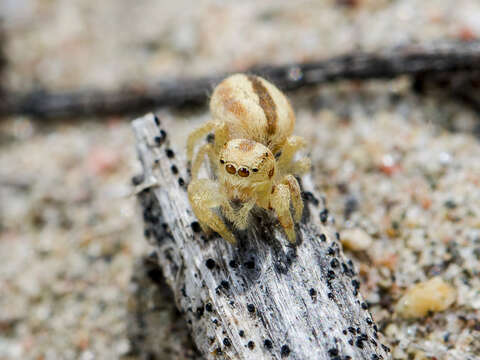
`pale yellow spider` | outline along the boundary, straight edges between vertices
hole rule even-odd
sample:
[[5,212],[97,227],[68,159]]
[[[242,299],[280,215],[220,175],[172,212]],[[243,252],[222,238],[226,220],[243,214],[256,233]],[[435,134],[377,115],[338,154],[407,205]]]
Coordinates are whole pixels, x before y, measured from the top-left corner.
[[[294,175],[299,175],[309,170],[310,164],[309,159],[293,160],[294,154],[306,144],[302,137],[292,136],[295,120],[293,111],[286,97],[274,85],[259,77],[237,74],[227,78],[216,87],[210,102],[210,108],[213,119],[189,135],[187,146],[188,161],[192,160],[195,143],[212,131],[214,135],[214,142],[203,145],[198,152],[192,164],[192,180],[188,188],[188,194],[193,210],[203,228],[207,233],[211,228],[232,244],[236,242],[235,237],[214,209],[218,207],[223,215],[238,229],[246,229],[250,211],[255,205],[268,210],[274,210],[291,243],[295,242],[294,224],[300,220],[303,209],[300,187]],[[217,180],[197,179],[199,170],[207,153]],[[290,201],[293,206],[294,214],[293,219],[290,210]]]

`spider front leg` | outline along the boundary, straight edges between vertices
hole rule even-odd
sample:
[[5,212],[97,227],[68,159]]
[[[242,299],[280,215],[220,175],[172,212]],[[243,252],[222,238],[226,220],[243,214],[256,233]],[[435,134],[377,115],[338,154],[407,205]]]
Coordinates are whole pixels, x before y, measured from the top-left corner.
[[225,200],[218,188],[218,186],[214,181],[207,179],[193,179],[188,187],[188,195],[190,203],[194,212],[197,217],[202,228],[205,231],[210,229],[216,232],[223,238],[232,244],[236,244],[236,239],[222,220],[212,209],[221,205]]
[[296,152],[302,148],[305,147],[306,143],[305,139],[299,136],[291,136],[287,138],[287,139],[282,149],[282,152],[277,162],[277,165],[281,173],[285,174],[292,173],[296,175],[300,175],[306,172],[310,169],[310,161],[307,159],[303,159],[296,161],[292,164],[292,160]]
[[298,182],[296,178],[292,175],[287,175],[281,180],[281,184],[287,185],[289,190],[292,203],[294,211],[294,220],[297,224],[300,220],[303,212],[303,206],[304,206],[301,194],[301,190]]
[[215,154],[219,154],[221,150],[224,146],[230,139],[230,135],[228,127],[226,123],[224,122],[220,122],[215,125],[215,138],[214,142]]
[[[216,167],[216,163],[215,159],[216,159],[213,147],[211,144],[204,144],[200,149],[196,155],[194,160],[192,164],[191,173],[192,179],[196,179],[201,166],[204,160],[205,154],[207,154],[211,164]],[[212,170],[215,171],[215,169]]]
[[311,160],[308,158],[303,158],[298,160],[293,162],[294,163],[290,166],[289,173],[291,173],[297,175],[302,175],[310,171],[311,167]]
[[289,241],[294,244],[296,240],[296,237],[294,229],[294,223],[290,211],[290,199],[291,195],[290,193],[289,186],[285,184],[277,184],[274,188],[270,201],[270,206],[276,213],[278,217],[280,223],[284,229]]
[[193,157],[193,153],[196,143],[202,138],[203,138],[214,129],[215,125],[216,124],[212,121],[208,121],[207,123],[193,131],[188,137],[187,142],[187,159],[189,162],[192,161]]
[[[207,154],[211,164],[216,164],[217,160],[216,158],[224,144],[228,141],[229,134],[227,126],[224,122],[219,123],[212,121],[210,121],[201,127],[193,131],[189,136],[187,142],[187,160],[191,163],[193,159],[191,172],[194,180],[197,176],[204,159],[205,154]],[[201,147],[194,159],[193,158],[193,151],[196,143],[203,137],[212,132],[213,130],[215,137],[215,141],[214,145],[210,144],[206,144]]]

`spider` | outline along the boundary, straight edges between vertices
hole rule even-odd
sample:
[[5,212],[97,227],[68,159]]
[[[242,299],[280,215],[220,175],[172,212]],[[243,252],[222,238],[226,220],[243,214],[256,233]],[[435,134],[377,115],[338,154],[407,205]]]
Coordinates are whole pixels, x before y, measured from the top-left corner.
[[[187,156],[192,165],[192,180],[188,188],[188,194],[193,210],[205,232],[215,231],[232,244],[236,243],[235,237],[214,209],[219,207],[222,214],[238,229],[245,229],[248,224],[249,214],[255,205],[275,212],[290,242],[295,243],[296,237],[293,225],[300,220],[303,210],[303,204],[300,187],[294,175],[299,175],[311,169],[309,159],[293,160],[295,153],[306,144],[303,138],[292,135],[295,122],[294,113],[286,97],[272,84],[260,77],[238,74],[229,77],[220,83],[214,91],[210,103],[212,119],[190,134],[187,143]],[[198,173],[206,154],[208,157],[216,179],[198,179]],[[211,131],[214,135],[214,141],[201,146],[193,160],[194,145]],[[290,209],[290,202],[293,206],[293,219]]]

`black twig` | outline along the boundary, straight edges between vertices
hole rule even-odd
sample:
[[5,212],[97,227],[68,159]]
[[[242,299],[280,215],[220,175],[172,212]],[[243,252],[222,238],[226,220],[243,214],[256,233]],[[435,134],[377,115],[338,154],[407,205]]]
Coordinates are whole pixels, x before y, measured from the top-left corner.
[[3,18],[0,17],[0,108],[1,106],[1,99],[4,95],[5,91],[4,84],[5,71],[7,64],[7,60],[5,51],[6,43],[6,37]]
[[[454,74],[458,72],[478,72],[480,68],[480,41],[463,42],[455,41],[448,41],[431,44],[412,45],[390,49],[377,54],[361,53],[348,54],[329,59],[305,63],[276,66],[267,65],[253,67],[244,71],[266,77],[282,89],[291,91],[302,87],[316,85],[341,80],[382,79],[390,79],[401,75],[422,76],[434,74]],[[168,107],[179,108],[195,104],[204,104],[214,85],[228,74],[221,74],[208,77],[193,79],[179,79],[164,81],[139,89],[128,88],[111,92],[87,89],[64,93],[56,93],[45,91],[38,91],[26,94],[6,93],[0,99],[0,115],[21,114],[52,118],[93,115],[100,116],[105,115],[133,113],[159,107]]]

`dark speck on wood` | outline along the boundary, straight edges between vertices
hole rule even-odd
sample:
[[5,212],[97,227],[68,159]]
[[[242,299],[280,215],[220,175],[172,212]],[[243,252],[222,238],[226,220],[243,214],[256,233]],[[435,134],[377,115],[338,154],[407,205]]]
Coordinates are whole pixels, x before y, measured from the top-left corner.
[[224,289],[228,290],[230,289],[230,285],[228,281],[224,280],[221,281],[221,285]]
[[329,213],[328,209],[325,209],[320,212],[320,219],[323,224],[325,224],[326,223],[328,219],[328,215]]
[[205,265],[206,263],[206,267],[211,270],[215,268],[215,264],[216,265],[214,260],[210,258],[211,259],[207,259]]
[[170,149],[166,149],[165,152],[167,157],[169,158],[173,158],[175,155],[174,151]]
[[339,353],[337,348],[332,348],[328,350],[328,353],[330,357],[333,357],[338,355],[338,353]]
[[267,338],[264,342],[264,344],[265,348],[270,349],[272,349],[273,345],[271,341],[268,339]]
[[191,227],[194,232],[197,233],[201,232],[201,228],[200,224],[196,221],[194,221],[191,223]]
[[289,349],[288,345],[283,345],[281,348],[281,354],[282,358],[288,357],[289,356],[291,351],[290,352],[290,347]]
[[131,180],[133,185],[136,186],[140,185],[144,180],[144,175],[142,174],[137,175],[133,176]]
[[245,262],[245,264],[244,264],[247,269],[254,269],[255,267],[255,262],[252,260]]
[[319,204],[319,200],[314,196],[312,192],[307,192],[309,191],[305,192],[304,191],[303,196],[304,200],[311,203],[315,206],[318,206]]
[[154,140],[156,144],[156,145],[160,146],[158,145],[162,145],[165,140],[165,138],[161,136],[156,136],[155,135]]

